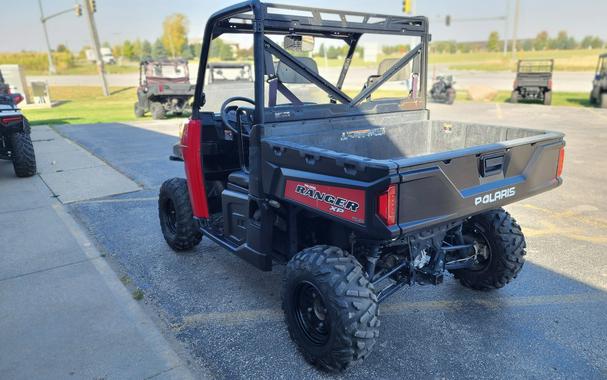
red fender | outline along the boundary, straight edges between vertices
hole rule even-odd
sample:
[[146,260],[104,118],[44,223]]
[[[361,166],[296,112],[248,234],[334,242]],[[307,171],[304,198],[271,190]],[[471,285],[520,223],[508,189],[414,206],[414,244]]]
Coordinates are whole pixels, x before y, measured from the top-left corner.
[[201,146],[202,132],[202,125],[200,120],[194,120],[190,119],[183,129],[181,140],[181,146],[191,204],[194,216],[200,218],[209,218],[208,202],[206,192],[202,162]]

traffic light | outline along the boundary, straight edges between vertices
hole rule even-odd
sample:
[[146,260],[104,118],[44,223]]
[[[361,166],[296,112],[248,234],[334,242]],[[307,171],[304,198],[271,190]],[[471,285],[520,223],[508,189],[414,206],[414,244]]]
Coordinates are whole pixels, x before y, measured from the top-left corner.
[[96,12],[97,8],[96,10],[96,0],[88,0],[89,2],[89,7],[90,9],[93,13]]
[[411,14],[412,6],[412,1],[414,0],[403,0],[403,12],[406,14]]
[[74,7],[76,15],[79,17],[82,16],[83,12],[82,9],[82,5],[80,4],[76,4]]
[[445,22],[446,26],[450,26],[451,22],[451,16],[449,15],[448,14],[445,18]]

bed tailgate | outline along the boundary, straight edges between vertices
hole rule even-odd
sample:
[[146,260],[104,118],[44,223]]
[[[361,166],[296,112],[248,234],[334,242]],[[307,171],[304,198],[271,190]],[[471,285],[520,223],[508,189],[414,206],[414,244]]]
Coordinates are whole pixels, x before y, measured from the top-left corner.
[[505,205],[557,187],[562,183],[561,174],[565,143],[561,134],[552,133],[527,141],[515,141],[505,144],[495,144],[466,150],[450,152],[425,158],[427,162],[422,162],[421,158],[403,160],[399,162],[398,207],[398,223],[404,233],[444,222],[469,216]]

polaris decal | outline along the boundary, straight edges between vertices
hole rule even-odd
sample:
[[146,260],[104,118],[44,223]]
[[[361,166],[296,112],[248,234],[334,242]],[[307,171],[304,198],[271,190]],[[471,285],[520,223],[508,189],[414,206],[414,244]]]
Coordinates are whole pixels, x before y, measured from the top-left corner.
[[474,201],[475,206],[482,204],[488,204],[493,203],[497,201],[516,196],[516,187],[511,187],[509,188],[505,189],[491,193],[486,194],[476,197]]
[[318,210],[355,223],[364,223],[365,209],[365,194],[363,190],[309,183],[295,180],[287,180],[285,188],[285,198],[292,200],[298,203],[303,204]]

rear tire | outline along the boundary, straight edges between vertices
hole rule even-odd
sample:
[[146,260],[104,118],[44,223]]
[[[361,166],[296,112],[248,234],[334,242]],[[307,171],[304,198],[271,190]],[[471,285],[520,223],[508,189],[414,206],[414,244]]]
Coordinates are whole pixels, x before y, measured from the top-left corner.
[[607,108],[607,92],[605,92],[600,95],[600,107],[603,108]]
[[486,249],[486,255],[479,254],[480,259],[476,267],[451,271],[454,275],[465,286],[477,290],[488,290],[502,288],[517,276],[523,267],[526,243],[520,227],[508,212],[500,208],[477,215],[465,222],[463,227],[464,237],[475,241],[482,248]]
[[512,91],[510,99],[511,104],[512,103],[518,103],[519,99],[519,95],[518,91],[514,90],[516,91]]
[[165,119],[166,117],[166,113],[162,104],[161,104],[157,102],[151,104],[151,112],[152,118],[157,120],[160,119]]
[[158,204],[159,210],[159,216],[162,233],[168,245],[175,251],[185,251],[190,250],[200,243],[202,238],[202,234],[196,221],[194,220],[186,180],[181,178],[173,178],[164,182],[160,189]]
[[551,105],[552,97],[552,92],[550,91],[548,91],[544,93],[544,105]]
[[141,107],[140,106],[138,102],[137,101],[134,105],[134,111],[135,117],[140,118],[144,116],[145,112],[145,110]]
[[17,133],[13,133],[10,137],[13,167],[17,177],[30,177],[36,174],[36,163],[35,154],[30,134],[26,132],[19,132]]
[[368,356],[379,334],[378,301],[374,289],[357,259],[337,247],[322,245],[305,249],[293,257],[287,265],[282,298],[282,304],[289,333],[307,361],[325,370],[336,372],[345,370],[349,365]]

